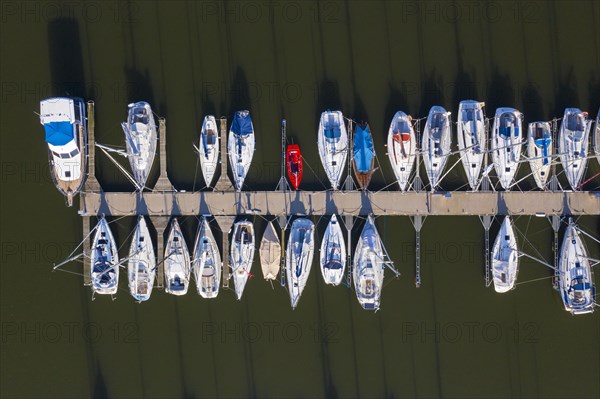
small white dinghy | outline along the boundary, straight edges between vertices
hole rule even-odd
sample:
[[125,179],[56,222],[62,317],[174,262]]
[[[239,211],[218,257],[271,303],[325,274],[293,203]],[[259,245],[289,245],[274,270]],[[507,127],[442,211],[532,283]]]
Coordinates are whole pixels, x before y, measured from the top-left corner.
[[245,110],[236,112],[229,132],[228,143],[228,151],[230,164],[233,174],[236,190],[241,191],[245,179],[249,170],[253,157],[255,149],[255,135],[252,120],[249,111]]
[[326,284],[330,284],[336,286],[340,284],[344,276],[346,265],[346,248],[342,230],[338,221],[337,216],[333,214],[329,222],[322,240],[320,250],[320,267],[323,278]]
[[286,257],[286,276],[292,309],[296,308],[306,284],[311,270],[314,252],[314,225],[311,220],[304,218],[300,218],[293,221],[289,239],[287,244]]
[[439,183],[450,153],[452,140],[451,133],[451,126],[450,113],[440,106],[433,106],[429,112],[422,139],[422,148],[423,158],[430,185],[430,190],[434,192]]
[[275,280],[277,277],[280,269],[281,261],[281,246],[280,241],[272,221],[270,221],[266,228],[261,241],[259,252],[261,264],[262,272],[265,280]]
[[341,177],[344,171],[348,154],[348,136],[343,115],[341,111],[331,111],[327,110],[321,114],[318,131],[318,148],[322,164],[333,189],[338,190]]
[[514,108],[505,107],[497,109],[494,119],[491,141],[491,153],[495,169],[501,185],[506,190],[510,190],[512,184],[519,165],[521,155],[522,143],[522,113]]
[[485,118],[483,110],[485,103],[472,100],[465,100],[460,102],[459,106],[457,128],[457,137],[458,145],[461,155],[461,160],[471,189],[475,190],[478,184],[479,179],[486,149],[486,143]]
[[185,295],[188,291],[190,275],[190,260],[189,251],[178,222],[177,219],[173,219],[165,250],[164,259],[165,292],[177,296]]
[[585,172],[587,161],[589,137],[592,121],[587,119],[587,113],[575,108],[566,108],[564,114],[560,128],[559,141],[559,150],[563,167],[569,183],[573,190],[577,190]]
[[495,291],[499,293],[504,293],[514,288],[518,272],[518,260],[519,256],[517,248],[517,244],[510,216],[506,215],[494,243],[491,255],[491,263]]
[[217,297],[219,290],[222,266],[220,253],[215,239],[206,218],[202,217],[200,221],[195,241],[193,254],[192,269],[196,283],[198,292],[201,297],[209,299]]
[[128,277],[130,293],[135,300],[141,302],[150,299],[155,280],[156,268],[156,258],[151,236],[144,217],[140,215],[138,221],[133,237],[130,248],[128,260]]
[[91,283],[92,291],[97,294],[108,295],[116,294],[118,288],[119,272],[119,258],[115,240],[106,219],[103,216],[99,221],[95,233],[91,251]]
[[385,266],[384,253],[383,245],[375,226],[373,218],[370,214],[361,233],[359,240],[356,247],[353,262],[353,277],[356,294],[359,302],[363,309],[377,311],[380,306],[381,294],[383,286]]
[[231,264],[236,295],[238,300],[241,300],[242,295],[250,273],[254,258],[255,248],[255,237],[253,224],[249,221],[245,220],[241,220],[234,224],[233,235],[231,245]]
[[528,127],[528,141],[527,148],[529,161],[533,176],[538,187],[543,190],[546,186],[551,169],[553,146],[552,134],[550,124],[546,122],[539,121],[530,123]]
[[128,114],[127,121],[121,124],[125,137],[128,158],[132,169],[133,176],[140,187],[144,187],[152,167],[156,151],[157,135],[157,131],[153,114],[151,107],[147,102],[142,101],[135,103],[128,104]]
[[200,134],[199,151],[199,156],[201,169],[206,185],[210,187],[216,171],[219,159],[219,135],[215,116],[209,115],[204,118]]
[[584,243],[581,238],[574,222],[571,219],[563,240],[559,262],[559,280],[561,296],[566,310],[575,315],[580,314],[590,313],[594,311],[595,290],[591,266]]
[[415,165],[417,146],[416,137],[412,123],[412,117],[399,110],[394,116],[390,124],[387,141],[387,152],[393,170],[401,190],[404,191],[407,189],[410,177]]

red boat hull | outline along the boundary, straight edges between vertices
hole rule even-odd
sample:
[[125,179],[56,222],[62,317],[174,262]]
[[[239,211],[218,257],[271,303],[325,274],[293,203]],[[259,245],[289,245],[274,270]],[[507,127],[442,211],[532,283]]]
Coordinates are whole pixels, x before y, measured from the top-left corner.
[[291,144],[287,146],[286,153],[286,164],[288,177],[291,184],[296,191],[299,186],[302,179],[303,173],[303,164],[302,157],[299,146],[296,144]]

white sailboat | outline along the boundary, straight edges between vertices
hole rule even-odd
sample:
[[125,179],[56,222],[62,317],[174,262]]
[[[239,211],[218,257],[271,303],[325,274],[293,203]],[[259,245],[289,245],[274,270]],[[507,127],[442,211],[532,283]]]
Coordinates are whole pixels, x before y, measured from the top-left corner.
[[595,290],[591,266],[584,243],[581,238],[574,222],[570,220],[563,240],[559,262],[559,280],[561,296],[566,310],[575,315],[580,314],[590,313],[594,311]]
[[528,127],[528,141],[527,148],[529,161],[533,176],[538,187],[543,190],[546,186],[551,169],[553,146],[552,134],[549,122],[536,122],[530,123]]
[[221,257],[217,244],[206,218],[202,217],[197,231],[194,247],[192,265],[192,269],[196,283],[198,292],[204,298],[213,298],[217,297],[219,290],[222,266]]
[[311,220],[304,218],[300,218],[293,221],[289,239],[287,244],[286,257],[286,276],[292,309],[296,308],[306,284],[311,270],[314,252],[314,225]]
[[128,260],[128,277],[130,293],[135,300],[140,302],[150,299],[155,279],[156,269],[156,259],[151,237],[144,216],[139,215],[138,222],[131,243]]
[[270,221],[266,228],[261,241],[259,252],[262,272],[265,280],[275,280],[279,273],[281,261],[282,249],[278,235],[272,222]]
[[416,137],[412,123],[412,117],[401,111],[397,111],[393,118],[388,131],[387,146],[387,153],[393,170],[401,190],[405,191],[408,186],[411,174],[414,168],[417,150],[417,144]]
[[485,118],[483,110],[485,103],[472,100],[465,100],[460,102],[458,114],[457,133],[458,147],[461,154],[461,160],[471,189],[475,190],[478,184],[485,153],[487,148],[486,143]]
[[587,119],[587,113],[575,108],[566,108],[564,114],[560,128],[559,141],[559,150],[563,167],[569,183],[573,190],[577,190],[585,172],[587,161],[589,137],[592,121]]
[[513,228],[511,218],[507,215],[504,220],[496,238],[493,247],[491,257],[493,280],[495,291],[499,293],[504,293],[514,288],[518,272],[518,254],[516,238]]
[[348,154],[348,136],[343,115],[341,111],[331,111],[327,110],[321,114],[318,131],[318,148],[322,164],[333,189],[337,190],[339,187],[340,180],[345,168],[346,161]]
[[253,224],[249,221],[245,220],[241,220],[234,224],[233,235],[231,245],[231,264],[236,295],[238,300],[241,300],[242,295],[250,273],[253,262],[255,250],[255,237]]
[[180,296],[186,294],[188,290],[190,277],[190,260],[189,251],[178,222],[177,219],[172,219],[170,231],[165,248],[164,260],[165,292],[170,294]]
[[50,174],[54,183],[61,193],[66,197],[67,205],[72,206],[73,198],[82,188],[86,178],[87,164],[87,123],[85,103],[79,98],[71,98],[58,97],[46,99],[40,102],[40,122],[45,128],[45,140],[48,146],[48,155],[50,167]]
[[337,216],[333,214],[329,222],[322,240],[320,250],[320,267],[323,278],[326,284],[330,284],[336,286],[340,284],[344,276],[346,265],[346,248],[342,230],[338,221]]
[[431,191],[435,191],[435,189],[439,183],[450,153],[452,140],[451,133],[451,126],[450,113],[440,106],[434,106],[430,110],[422,137],[422,146],[423,158],[429,181]]
[[115,240],[106,219],[103,216],[99,221],[95,233],[91,250],[91,285],[93,292],[97,294],[108,295],[116,294],[118,289],[119,273],[119,258]]
[[495,169],[501,185],[506,190],[510,190],[512,184],[519,165],[521,155],[522,143],[522,114],[517,109],[505,107],[497,109],[494,119],[491,141],[491,154]]
[[132,169],[132,173],[134,178],[140,187],[144,187],[152,167],[156,151],[157,135],[156,125],[151,107],[147,102],[142,101],[140,102],[132,103],[128,105],[128,114],[127,121],[121,124],[125,137],[128,158]]
[[359,302],[363,309],[375,311],[379,309],[384,278],[385,265],[383,244],[382,243],[371,215],[369,215],[361,233],[359,240],[356,247],[353,262],[353,277],[356,294]]
[[253,157],[255,149],[255,135],[252,120],[249,111],[245,110],[236,112],[229,132],[228,143],[228,151],[230,164],[233,174],[236,190],[241,191],[245,179],[249,170]]
[[206,185],[210,186],[213,180],[219,159],[220,140],[215,116],[209,115],[204,118],[201,130],[200,137],[199,147],[198,149],[201,169]]

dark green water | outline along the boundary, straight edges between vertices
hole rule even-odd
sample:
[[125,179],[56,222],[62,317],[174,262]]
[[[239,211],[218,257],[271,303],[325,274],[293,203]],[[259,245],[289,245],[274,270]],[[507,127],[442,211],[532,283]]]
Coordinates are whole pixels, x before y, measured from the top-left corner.
[[[340,108],[348,116],[369,121],[382,168],[371,184],[375,190],[393,182],[383,146],[389,122],[397,109],[422,117],[437,103],[456,113],[460,99],[485,99],[489,117],[498,106],[513,106],[523,111],[527,122],[561,116],[565,106],[577,106],[595,116],[600,103],[600,3],[591,1],[523,2],[411,2],[323,1],[261,2],[4,2],[1,7],[1,242],[1,397],[356,397],[600,397],[600,316],[570,317],[547,279],[520,285],[516,290],[501,296],[483,283],[483,228],[476,217],[428,217],[422,231],[422,287],[414,288],[414,231],[407,217],[379,218],[377,224],[391,256],[402,275],[398,281],[387,276],[380,312],[373,314],[361,310],[351,289],[324,287],[316,263],[297,310],[291,311],[286,290],[261,281],[258,262],[240,303],[226,290],[211,302],[191,293],[179,299],[156,290],[150,302],[136,305],[123,289],[114,303],[102,296],[93,301],[80,276],[50,270],[81,241],[81,220],[75,209],[68,209],[49,179],[43,131],[36,115],[40,99],[56,95],[76,95],[96,100],[96,141],[116,145],[122,144],[121,122],[131,101],[146,99],[168,123],[168,173],[179,190],[203,186],[192,147],[204,114],[231,115],[235,109],[250,108],[256,129],[257,149],[247,182],[252,189],[273,189],[279,177],[279,120],[287,118],[289,136],[302,146],[304,158],[317,174],[305,173],[303,188],[319,189],[324,178],[316,148],[317,117],[324,108]],[[519,239],[524,251],[552,262],[552,231],[546,219],[520,217],[515,223],[533,245]],[[98,156],[97,175],[105,189],[130,190],[129,184],[104,157]],[[519,282],[549,277],[551,270],[522,257]],[[116,237],[124,247],[135,220],[128,218],[115,222]],[[580,226],[596,236],[600,235],[599,217],[581,217]],[[453,189],[463,185],[462,170],[455,168],[444,188]],[[190,245],[198,222],[193,218],[181,219]],[[591,257],[600,257],[600,246],[587,239]],[[592,160],[588,177],[600,171],[598,164]],[[585,187],[598,190],[597,178]],[[77,273],[80,264],[73,264],[66,269]],[[259,233],[266,222],[256,219]]]

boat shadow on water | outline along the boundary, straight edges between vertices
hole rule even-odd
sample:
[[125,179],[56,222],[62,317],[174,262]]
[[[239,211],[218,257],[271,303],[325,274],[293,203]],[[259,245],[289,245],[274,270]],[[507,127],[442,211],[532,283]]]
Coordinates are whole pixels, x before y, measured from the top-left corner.
[[85,82],[83,59],[79,26],[76,19],[60,17],[51,20],[48,24],[48,42],[51,78],[53,83],[52,89],[56,91],[54,94],[59,96],[66,95],[73,97],[89,98],[93,93],[87,92]]

